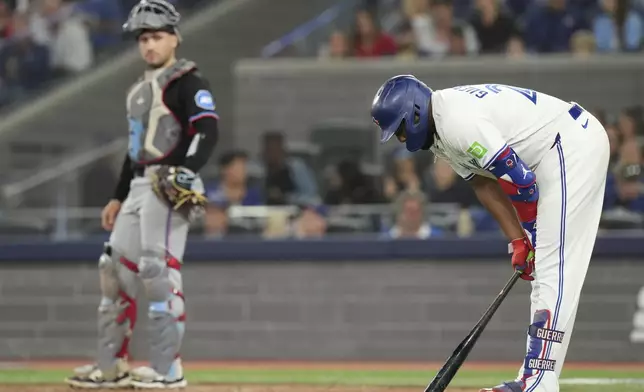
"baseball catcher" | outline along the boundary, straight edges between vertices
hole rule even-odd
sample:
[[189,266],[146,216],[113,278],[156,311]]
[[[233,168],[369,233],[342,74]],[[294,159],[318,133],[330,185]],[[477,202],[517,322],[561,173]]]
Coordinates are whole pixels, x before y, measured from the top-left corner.
[[[132,9],[123,29],[136,38],[141,55],[147,67],[143,75],[127,92],[126,103],[129,128],[129,145],[115,193],[102,212],[102,226],[112,234],[98,262],[102,296],[98,310],[98,349],[95,363],[75,369],[74,375],[66,380],[72,387],[93,389],[131,386],[149,389],[172,389],[185,387],[180,351],[186,319],[181,268],[190,221],[202,212],[206,203],[203,185],[197,173],[207,162],[216,144],[218,132],[218,117],[208,82],[200,75],[194,62],[175,58],[175,51],[182,41],[177,26],[181,16],[167,0],[143,0]],[[130,370],[127,363],[130,338],[137,319],[137,285],[139,278],[143,282],[144,294],[149,302],[150,366]]]

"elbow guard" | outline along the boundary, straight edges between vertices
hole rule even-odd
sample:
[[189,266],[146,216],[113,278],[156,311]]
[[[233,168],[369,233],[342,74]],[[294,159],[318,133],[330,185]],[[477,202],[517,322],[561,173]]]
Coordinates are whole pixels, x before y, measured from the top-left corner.
[[528,165],[524,163],[510,147],[507,147],[505,151],[493,162],[488,170],[500,180],[509,183],[507,186],[500,182],[505,192],[513,202],[536,202],[539,197],[535,174],[529,169]]

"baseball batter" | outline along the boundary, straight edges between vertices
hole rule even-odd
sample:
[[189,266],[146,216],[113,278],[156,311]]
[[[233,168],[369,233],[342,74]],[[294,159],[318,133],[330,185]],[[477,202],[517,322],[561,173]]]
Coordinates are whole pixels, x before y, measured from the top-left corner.
[[[98,350],[96,364],[75,369],[74,376],[66,380],[74,387],[97,389],[130,386],[141,388],[170,389],[186,387],[179,353],[184,333],[185,314],[181,268],[190,220],[203,210],[206,200],[203,194],[203,185],[197,173],[207,161],[216,143],[219,122],[209,84],[198,72],[194,62],[174,57],[181,40],[177,26],[180,16],[172,5],[165,0],[143,0],[133,8],[123,29],[137,38],[141,55],[147,65],[146,73],[128,90],[126,102],[129,131],[129,146],[115,194],[102,212],[102,226],[113,233],[99,261],[102,297],[98,311]],[[129,340],[136,323],[137,283],[139,279],[143,282],[144,293],[149,301],[150,366],[129,370],[127,362]]]
[[393,77],[382,85],[374,98],[371,111],[373,120],[382,129],[382,143],[395,136],[409,151],[430,150],[437,156],[449,162],[455,171],[472,185],[478,198],[499,223],[504,233],[511,240],[512,266],[522,271],[522,278],[532,282],[531,317],[527,330],[527,353],[516,379],[481,391],[506,392],[559,392],[558,379],[562,369],[573,328],[580,296],[597,234],[602,207],[609,156],[609,144],[606,132],[598,120],[580,106],[533,90],[498,84],[469,85],[433,91],[414,76]]

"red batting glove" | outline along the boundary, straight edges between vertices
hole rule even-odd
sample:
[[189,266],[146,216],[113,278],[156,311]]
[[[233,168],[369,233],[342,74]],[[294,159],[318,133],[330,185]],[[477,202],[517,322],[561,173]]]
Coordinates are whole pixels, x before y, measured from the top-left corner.
[[527,237],[523,237],[511,241],[512,249],[512,265],[515,270],[523,271],[521,278],[528,281],[532,281],[535,279],[531,275],[535,268],[534,262],[535,260],[535,252],[531,243]]

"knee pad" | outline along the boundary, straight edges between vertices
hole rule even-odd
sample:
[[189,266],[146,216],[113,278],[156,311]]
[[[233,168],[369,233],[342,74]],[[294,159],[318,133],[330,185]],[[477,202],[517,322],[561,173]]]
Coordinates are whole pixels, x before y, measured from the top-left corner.
[[149,256],[145,256],[141,258],[139,266],[139,276],[142,280],[144,285],[147,297],[151,304],[157,302],[166,302],[169,298],[172,287],[169,278],[168,270],[165,259],[161,257]]

